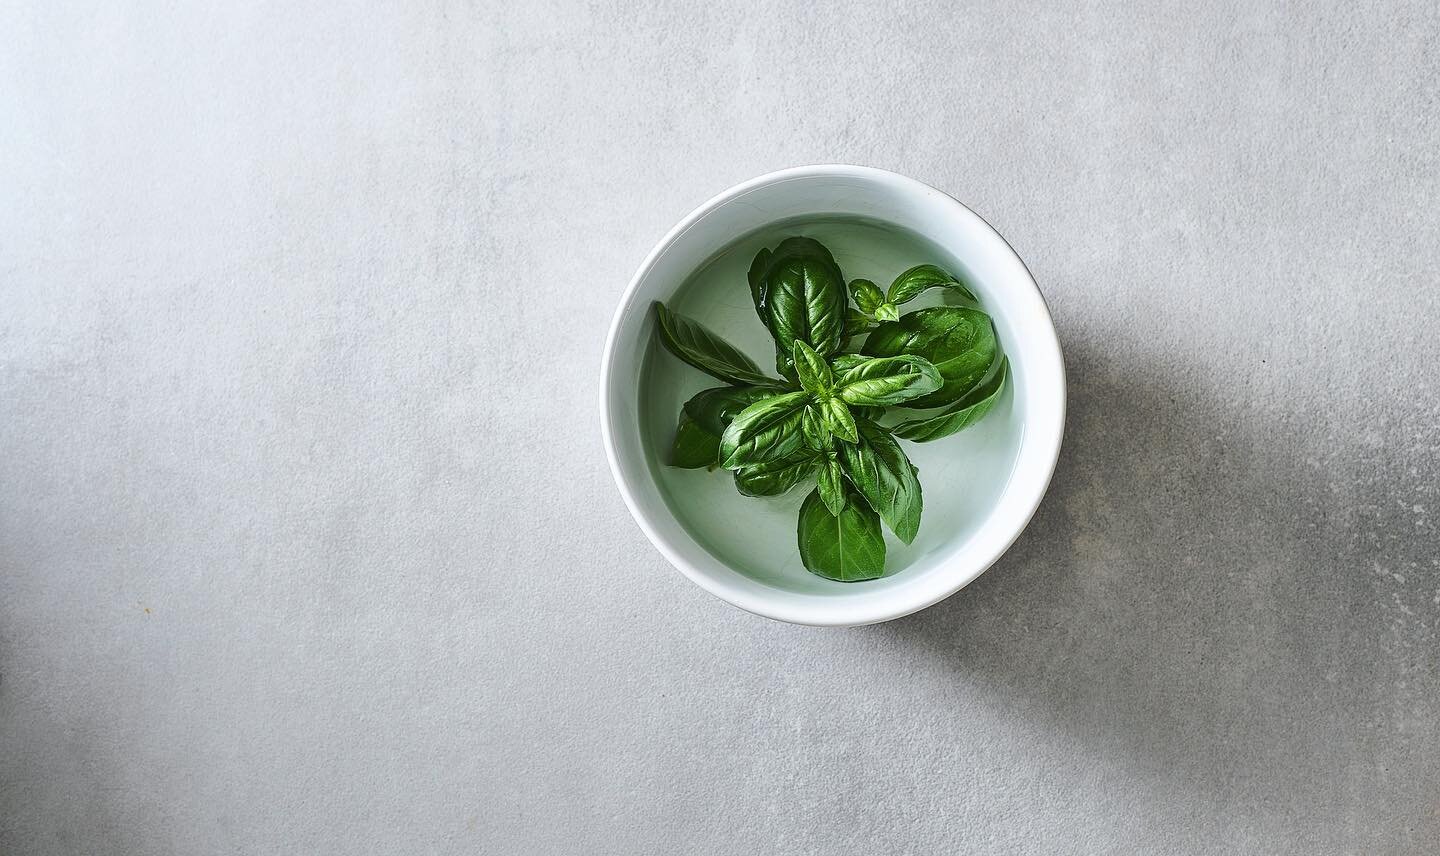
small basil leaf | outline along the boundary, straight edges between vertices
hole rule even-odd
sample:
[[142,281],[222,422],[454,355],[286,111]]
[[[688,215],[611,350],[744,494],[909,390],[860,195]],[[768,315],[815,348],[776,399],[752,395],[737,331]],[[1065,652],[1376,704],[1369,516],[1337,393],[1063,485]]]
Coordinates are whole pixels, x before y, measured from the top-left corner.
[[787,457],[800,449],[803,444],[801,421],[804,407],[810,400],[809,394],[804,392],[792,392],[769,397],[753,403],[736,415],[721,437],[719,457],[726,469],[737,469]]
[[858,434],[855,421],[846,404],[840,399],[833,397],[828,397],[818,402],[820,416],[822,425],[832,434],[849,443],[857,442]]
[[873,314],[877,321],[894,321],[898,320],[900,314],[898,308],[892,303],[886,302],[877,307]]
[[817,397],[826,396],[833,385],[833,376],[830,368],[823,358],[804,342],[797,340],[793,347],[793,362],[798,380],[804,390]]
[[671,352],[685,362],[717,378],[738,385],[774,385],[778,382],[767,377],[752,360],[732,345],[699,323],[672,312],[658,301],[655,305],[659,322],[660,339]]
[[939,371],[944,382],[937,391],[908,402],[907,407],[920,408],[944,407],[952,404],[983,379],[995,361],[998,348],[992,322],[985,313],[969,307],[935,307],[905,314],[896,322],[884,322],[869,335],[863,349],[866,354],[877,356],[913,355],[929,360]]
[[693,469],[712,466],[717,463],[720,439],[719,435],[707,431],[682,410],[670,454],[670,465],[679,468]]
[[921,397],[941,388],[943,380],[938,369],[927,360],[919,357],[904,355],[900,356],[874,358],[851,365],[837,380],[835,385],[836,395],[848,403],[863,406],[890,406]]
[[974,294],[953,275],[934,265],[919,265],[903,272],[893,281],[887,296],[888,302],[897,305],[909,302],[930,288],[943,287],[953,290],[972,302],[977,302]]
[[855,279],[849,285],[850,294],[860,312],[866,315],[873,315],[875,311],[885,300],[884,292],[873,282],[866,279]]
[[832,515],[839,516],[843,511],[846,503],[845,496],[845,486],[841,466],[834,453],[830,453],[816,469],[817,481],[817,489],[822,500]]
[[998,369],[992,376],[963,397],[951,407],[934,416],[902,422],[890,429],[898,437],[917,442],[927,442],[951,435],[977,422],[987,414],[998,400],[1005,387],[1008,376],[1008,360],[1002,356]]
[[817,412],[813,406],[807,405],[802,412],[801,430],[804,441],[807,447],[815,451],[824,451],[830,449],[833,443],[830,431],[823,424]]
[[804,341],[822,355],[832,354],[840,348],[844,330],[847,305],[843,276],[827,249],[813,240],[791,238],[778,246],[768,263],[761,286],[766,323],[778,344],[788,353],[796,340]]
[[806,477],[815,467],[816,457],[807,451],[801,454],[762,464],[742,468],[735,473],[736,488],[743,495],[754,497],[770,497],[782,495]]
[[800,509],[797,530],[800,555],[806,568],[816,575],[838,581],[848,582],[879,578],[884,572],[885,546],[878,516],[865,503],[853,497],[849,498],[840,514],[832,514],[817,489],[809,494]]
[[923,507],[923,500],[916,470],[893,437],[873,422],[858,422],[860,437],[858,444],[841,446],[840,453],[846,476],[858,492],[901,541],[910,544],[918,533]]
[[842,354],[831,359],[831,363],[832,373],[837,376],[842,375],[852,368],[867,361],[872,358],[867,356],[858,354]]
[[683,411],[702,428],[717,437],[721,436],[737,414],[756,401],[776,395],[778,390],[770,387],[746,387],[724,386],[702,390],[684,404]]

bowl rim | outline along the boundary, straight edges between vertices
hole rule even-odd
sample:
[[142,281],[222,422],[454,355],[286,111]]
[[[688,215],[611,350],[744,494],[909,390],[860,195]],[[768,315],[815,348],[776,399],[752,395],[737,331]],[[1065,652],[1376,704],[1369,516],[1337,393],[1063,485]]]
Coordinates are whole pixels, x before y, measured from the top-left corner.
[[[1032,520],[1050,486],[1063,442],[1067,401],[1067,385],[1063,353],[1046,300],[1027,265],[1001,233],[969,207],[944,191],[913,178],[881,168],[848,164],[832,163],[797,166],[767,173],[734,185],[710,198],[675,224],[652,248],[632,276],[613,315],[603,346],[599,384],[601,436],[611,474],[633,519],[655,548],[682,574],[713,596],[755,615],[796,624],[815,626],[857,626],[893,620],[922,610],[958,592],[983,574],[1010,549]],[[726,589],[694,565],[662,536],[634,495],[629,476],[618,462],[612,424],[615,417],[609,402],[620,327],[634,308],[640,287],[662,255],[690,228],[718,207],[761,187],[799,178],[849,177],[889,184],[909,193],[938,194],[996,237],[1018,263],[1043,310],[1044,327],[1026,334],[1046,337],[1056,359],[1054,377],[1056,388],[1052,440],[1047,447],[1036,449],[1029,457],[1041,455],[1042,477],[1033,480],[1030,495],[1022,497],[1023,513],[1013,518],[1013,530],[975,564],[973,572],[921,592],[923,596],[894,608],[856,613],[853,599],[841,610],[838,603],[828,608],[822,597],[795,603]],[[1026,455],[1017,458],[1017,467]]]

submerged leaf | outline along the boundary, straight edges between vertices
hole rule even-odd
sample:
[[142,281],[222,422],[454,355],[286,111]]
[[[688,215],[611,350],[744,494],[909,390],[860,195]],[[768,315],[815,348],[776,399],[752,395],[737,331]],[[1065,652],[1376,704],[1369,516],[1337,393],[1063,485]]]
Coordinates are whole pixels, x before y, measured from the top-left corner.
[[682,410],[670,454],[670,465],[680,468],[693,469],[712,466],[717,463],[720,440],[719,435],[707,431]]
[[658,301],[655,305],[661,339],[668,350],[685,362],[717,378],[738,385],[778,385],[777,381],[766,376],[751,359],[717,334],[697,322],[672,312]]
[[800,554],[805,567],[813,573],[829,579],[846,582],[860,581],[881,577],[884,571],[885,546],[878,516],[862,499],[848,498],[839,514],[833,514],[821,497],[818,487],[808,495],[799,512],[797,531]]
[[901,422],[890,429],[898,437],[917,442],[927,442],[949,436],[974,424],[987,415],[999,399],[1008,379],[1008,360],[1002,357],[998,368],[992,376],[963,397],[949,408],[934,416]]

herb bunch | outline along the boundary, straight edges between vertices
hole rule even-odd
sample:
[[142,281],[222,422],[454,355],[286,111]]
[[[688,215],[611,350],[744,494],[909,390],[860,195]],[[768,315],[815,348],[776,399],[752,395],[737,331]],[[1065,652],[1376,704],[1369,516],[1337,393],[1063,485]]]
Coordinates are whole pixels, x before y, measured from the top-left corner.
[[[899,274],[885,292],[870,280],[856,279],[848,284],[829,250],[815,239],[794,236],[756,254],[747,278],[756,313],[774,338],[777,379],[768,375],[748,356],[703,326],[656,303],[660,341],[678,358],[727,384],[697,392],[682,408],[670,456],[671,466],[731,470],[739,493],[754,497],[779,496],[812,476],[816,484],[800,508],[797,531],[801,560],[812,573],[841,582],[874,579],[884,574],[885,548],[881,522],[907,545],[918,533],[924,501],[917,473],[898,441],[928,442],[954,434],[980,420],[1000,397],[1009,375],[990,318],[980,309],[973,293],[956,277],[933,265],[918,265]],[[932,288],[948,289],[959,303],[900,314],[899,308]],[[928,411],[898,420],[885,420],[886,408],[897,406]]]

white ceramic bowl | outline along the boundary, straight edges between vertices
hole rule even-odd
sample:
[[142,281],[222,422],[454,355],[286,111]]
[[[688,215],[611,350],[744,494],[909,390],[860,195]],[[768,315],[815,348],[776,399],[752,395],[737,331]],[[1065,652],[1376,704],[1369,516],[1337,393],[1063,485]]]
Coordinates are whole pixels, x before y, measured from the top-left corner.
[[[1066,399],[1062,355],[1045,303],[1025,266],[1003,238],[970,209],[932,187],[888,171],[847,165],[820,165],[783,170],[737,185],[703,204],[674,227],[643,261],[622,297],[605,344],[601,381],[602,433],[612,472],[626,503],[643,531],[665,557],[696,584],[738,607],[771,618],[808,625],[858,625],[894,619],[936,603],[969,583],[1000,557],[1027,525],[1048,486],[1061,446]],[[656,343],[653,302],[660,301],[700,321],[742,347],[764,367],[773,362],[773,348],[752,307],[744,273],[755,250],[793,233],[818,237],[833,250],[847,278],[867,277],[885,286],[902,268],[926,262],[962,272],[993,320],[1013,376],[1007,393],[983,421],[957,435],[930,443],[904,445],[920,471],[925,504],[919,538],[907,547],[887,533],[887,574],[878,580],[843,584],[811,575],[800,566],[795,533],[796,510],[808,488],[771,501],[741,497],[724,471],[680,470],[663,465],[680,406],[692,393],[721,383],[681,363]]]

